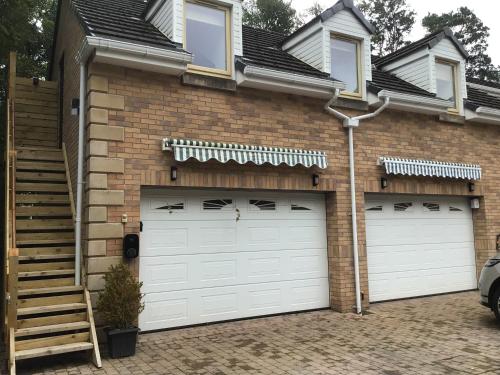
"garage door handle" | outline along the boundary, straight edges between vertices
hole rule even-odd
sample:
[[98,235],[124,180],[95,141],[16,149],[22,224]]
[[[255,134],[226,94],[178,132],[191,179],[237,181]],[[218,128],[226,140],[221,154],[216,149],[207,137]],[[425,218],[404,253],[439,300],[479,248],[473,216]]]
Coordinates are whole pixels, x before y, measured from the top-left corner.
[[240,219],[240,215],[241,217],[240,212],[240,211],[237,207],[236,210],[236,214],[237,212],[236,221],[239,221]]

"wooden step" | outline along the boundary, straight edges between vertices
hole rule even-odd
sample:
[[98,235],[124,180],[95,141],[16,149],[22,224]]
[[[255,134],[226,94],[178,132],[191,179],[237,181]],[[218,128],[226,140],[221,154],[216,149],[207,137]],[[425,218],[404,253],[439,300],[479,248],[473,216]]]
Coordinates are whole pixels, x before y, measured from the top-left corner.
[[69,195],[67,194],[60,195],[44,194],[16,194],[16,204],[69,204]]
[[76,270],[72,269],[66,269],[62,270],[56,270],[40,271],[22,272],[18,272],[18,277],[21,278],[31,278],[39,277],[60,276],[64,276],[68,275],[69,276],[74,274]]
[[44,271],[59,270],[74,269],[74,262],[70,261],[71,262],[47,262],[25,263],[20,263],[18,266],[18,272],[27,272]]
[[65,172],[65,167],[64,163],[58,162],[48,162],[26,161],[22,161],[20,160],[16,162],[16,171],[44,171],[61,172]]
[[63,255],[70,254],[74,255],[74,250],[75,250],[73,246],[57,246],[55,247],[42,247],[24,248],[20,248],[19,251],[20,256],[26,257],[35,256],[40,256]]
[[39,230],[48,230],[52,229],[63,230],[72,230],[74,227],[72,219],[40,219],[38,220],[34,219],[30,220],[22,219],[16,219],[16,230],[30,230],[34,231]]
[[15,334],[16,338],[19,337],[33,336],[37,335],[58,333],[60,332],[75,331],[89,329],[91,325],[86,321],[82,321],[80,322],[67,323],[42,326],[38,327],[26,328],[18,329]]
[[39,192],[62,193],[68,193],[68,185],[63,183],[59,184],[49,183],[27,182],[17,182],[16,185],[16,192]]
[[18,299],[18,308],[39,307],[43,306],[56,305],[62,305],[76,303],[83,303],[83,293],[78,294],[60,295],[56,296],[46,297],[42,297],[24,298]]
[[83,291],[83,287],[79,285],[72,285],[74,286],[44,288],[30,289],[24,289],[18,291],[18,296],[21,297],[25,296],[42,295],[49,295],[54,294],[67,293]]
[[55,238],[51,239],[38,239],[32,240],[34,239],[20,240],[16,240],[16,243],[18,247],[29,246],[37,246],[57,245],[61,245],[63,244],[68,246],[73,245],[74,245],[74,240],[61,238]]
[[18,171],[16,174],[16,179],[19,181],[34,181],[41,182],[39,181],[50,182],[66,182],[66,174],[62,173],[56,173],[34,172],[22,172]]
[[17,360],[21,360],[25,359],[42,357],[65,353],[90,350],[93,349],[93,344],[86,342],[76,342],[74,343],[38,348],[37,349],[25,350],[16,351],[15,356]]
[[60,217],[71,217],[72,215],[70,206],[20,206],[16,208],[16,217],[35,217],[39,216],[44,217],[49,217],[53,216]]
[[15,346],[16,351],[22,351],[31,349],[42,348],[67,344],[75,343],[88,342],[90,343],[90,336],[89,332],[84,332],[82,333],[77,333],[73,334],[56,336],[41,338],[24,340],[20,341],[16,341]]
[[64,304],[49,306],[40,306],[36,307],[18,308],[18,316],[42,314],[59,312],[70,311],[75,311],[87,309],[87,305],[84,303],[72,303],[70,304]]
[[73,313],[69,313],[65,313],[58,315],[53,315],[49,316],[32,318],[22,319],[18,319],[17,324],[17,328],[20,329],[33,327],[37,327],[49,325],[69,323],[83,321],[87,320],[87,312],[79,312]]
[[44,261],[61,260],[65,259],[70,260],[74,259],[74,253],[70,253],[66,254],[62,254],[44,255],[22,256],[19,256],[18,260],[21,262],[32,261]]
[[56,287],[71,286],[75,284],[75,280],[74,277],[66,277],[62,278],[45,279],[35,280],[22,280],[18,281],[18,289],[32,289],[50,287]]
[[56,150],[50,151],[46,149],[42,149],[38,150],[32,149],[22,148],[17,150],[17,160],[28,160],[51,161],[56,161],[63,162],[64,160],[62,150]]
[[74,244],[74,236],[73,232],[49,232],[45,233],[16,233],[16,242],[17,246],[24,246],[33,245],[37,246],[41,245],[60,244]]

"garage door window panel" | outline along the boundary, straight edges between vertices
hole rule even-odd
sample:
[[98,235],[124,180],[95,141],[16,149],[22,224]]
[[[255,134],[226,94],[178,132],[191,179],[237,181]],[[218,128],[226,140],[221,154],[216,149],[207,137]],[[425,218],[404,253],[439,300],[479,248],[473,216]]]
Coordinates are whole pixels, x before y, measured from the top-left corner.
[[395,212],[399,212],[412,211],[413,209],[413,203],[409,202],[404,202],[400,203],[395,203],[394,206],[394,210]]
[[276,201],[268,200],[264,200],[252,199],[248,201],[250,206],[249,206],[251,211],[275,211],[277,206]]
[[203,201],[203,210],[226,210],[233,209],[234,207],[233,200],[231,199],[209,199]]
[[429,212],[437,212],[441,211],[440,209],[440,205],[437,203],[433,203],[425,202],[423,203],[424,211]]

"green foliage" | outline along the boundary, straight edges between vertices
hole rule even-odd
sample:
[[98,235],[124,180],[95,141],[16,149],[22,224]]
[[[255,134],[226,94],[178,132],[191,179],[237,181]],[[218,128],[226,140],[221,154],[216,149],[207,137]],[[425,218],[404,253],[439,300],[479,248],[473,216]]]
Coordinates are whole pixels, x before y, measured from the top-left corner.
[[295,10],[291,5],[291,1],[279,0],[245,0],[243,4],[243,23],[246,25],[266,30],[285,34],[289,34],[302,24]]
[[315,17],[320,15],[324,10],[320,3],[316,1],[309,7],[305,10],[305,15],[307,16],[311,16]]
[[17,65],[18,75],[32,77],[46,77],[48,62],[50,59],[50,51],[52,43],[57,5],[57,1],[53,0],[0,0],[0,69],[4,69],[8,58],[9,51],[18,51],[18,60]]
[[381,55],[388,54],[393,52],[409,43],[406,39],[411,31],[415,22],[416,12],[407,5],[406,0],[361,0],[358,5],[359,8],[375,28],[375,32],[372,38],[372,48],[376,54]]
[[108,326],[113,329],[122,329],[131,328],[138,316],[144,310],[144,303],[142,303],[143,295],[141,292],[142,282],[137,282],[127,265],[122,263],[116,266],[112,266],[109,271],[105,276],[105,289],[99,295],[97,304],[97,308]]
[[450,27],[453,31],[458,40],[460,40],[466,50],[469,54],[469,58],[467,62],[467,76],[488,80],[499,81],[499,67],[494,66],[491,59],[487,53],[489,33],[489,28],[475,15],[473,11],[466,7],[459,7],[456,11],[452,11],[439,15],[434,13],[430,13],[422,19],[422,24],[430,34],[442,29],[446,26]]

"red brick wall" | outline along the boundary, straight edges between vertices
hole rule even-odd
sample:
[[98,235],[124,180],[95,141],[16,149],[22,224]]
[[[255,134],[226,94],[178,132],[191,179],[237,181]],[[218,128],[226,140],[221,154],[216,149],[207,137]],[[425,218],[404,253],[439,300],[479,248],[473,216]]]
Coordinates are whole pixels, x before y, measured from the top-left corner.
[[[108,223],[119,223],[124,212],[128,215],[128,223],[124,225],[124,233],[138,232],[140,217],[139,207],[141,186],[209,187],[306,191],[319,191],[327,193],[328,237],[332,307],[341,311],[349,311],[354,303],[354,278],[353,273],[347,133],[339,121],[324,112],[322,100],[248,89],[240,89],[233,93],[181,85],[178,78],[168,76],[94,64],[92,68],[94,74],[109,78],[109,94],[124,96],[124,111],[109,110],[109,126],[124,127],[124,142],[108,141],[109,158],[123,158],[125,172],[108,175],[108,189],[125,190],[125,205],[108,208]],[[377,164],[377,158],[384,155],[482,164],[484,175],[483,181],[477,183],[476,195],[484,195],[481,208],[474,215],[478,268],[493,253],[496,233],[500,231],[500,214],[497,208],[500,203],[499,180],[499,151],[500,127],[469,123],[462,125],[439,122],[435,117],[388,110],[376,118],[362,122],[360,128],[354,130],[355,135],[359,236],[363,294],[368,297],[368,282],[365,243],[364,210],[364,193],[380,192],[379,181],[384,172]],[[313,171],[303,168],[242,166],[230,164],[186,162],[178,164],[178,180],[172,183],[169,177],[170,166],[175,164],[172,154],[161,150],[161,138],[170,137],[319,150],[327,151],[329,167],[321,172],[321,183],[313,189],[310,178]],[[389,186],[383,193],[440,194],[470,196],[466,183],[441,179],[389,177]],[[107,240],[106,257],[121,255],[121,240]],[[137,271],[138,259],[134,265]]]

